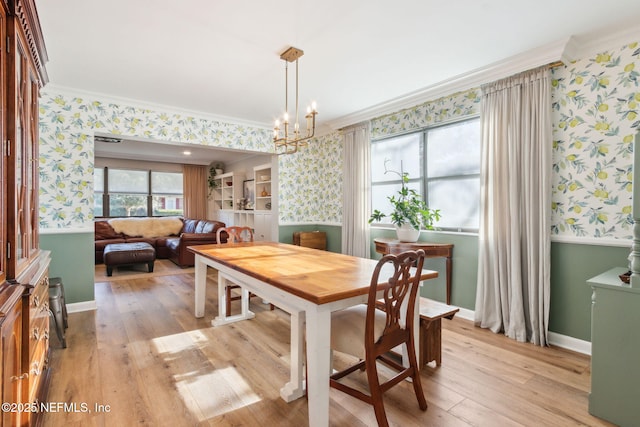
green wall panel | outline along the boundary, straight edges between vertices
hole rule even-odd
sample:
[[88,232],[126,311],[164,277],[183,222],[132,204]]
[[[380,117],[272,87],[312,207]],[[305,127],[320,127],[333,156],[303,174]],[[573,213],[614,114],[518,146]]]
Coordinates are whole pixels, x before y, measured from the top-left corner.
[[[586,284],[586,280],[612,268],[626,266],[629,248],[554,242],[551,246],[551,286],[550,331],[590,342],[591,302],[591,288]],[[63,277],[67,303],[94,301],[94,237],[92,232],[79,233],[41,234],[40,239],[42,249],[51,251],[52,260],[50,268],[50,277]],[[433,232],[426,232],[421,235],[421,240],[454,244],[452,284],[452,304],[471,310],[475,310],[475,301],[478,261],[478,240],[477,235]],[[279,227],[279,242],[292,243],[294,231],[323,231],[327,233],[328,251],[341,253],[341,227],[324,225],[288,225]],[[440,277],[426,283],[420,294],[441,301],[445,301],[445,259],[426,259],[426,267],[440,272]],[[373,241],[374,237],[395,237],[395,231],[373,228],[371,232],[371,257],[377,259],[381,256],[375,252]]]
[[40,245],[42,249],[51,251],[50,277],[62,277],[65,289],[65,300],[67,304],[82,302],[94,301],[94,265],[95,261],[94,236],[93,232],[80,233],[40,234]]
[[[478,244],[476,235],[435,232],[421,232],[420,241],[427,241],[435,243],[454,243],[453,256],[451,304],[474,311],[477,276]],[[421,291],[421,296],[444,302],[446,298],[446,260],[442,258],[425,259],[425,268],[438,271],[440,277],[425,282]],[[378,259],[382,256],[375,252],[374,238],[379,237],[395,238],[395,231],[389,229],[371,228],[371,257]]]
[[624,267],[628,265],[627,258],[630,252],[630,248],[593,245],[562,243],[554,242],[551,246],[551,285],[550,322],[549,329],[554,332],[587,341],[591,341],[591,287],[586,284],[586,280],[598,275],[614,267]]
[[324,231],[327,235],[327,250],[331,252],[341,253],[341,226],[321,225],[308,224],[306,225],[279,225],[279,242],[293,244],[293,233],[301,231]]

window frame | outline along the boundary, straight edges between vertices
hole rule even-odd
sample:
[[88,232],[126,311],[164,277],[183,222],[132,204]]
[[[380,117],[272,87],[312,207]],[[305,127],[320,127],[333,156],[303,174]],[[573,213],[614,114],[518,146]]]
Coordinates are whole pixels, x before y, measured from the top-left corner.
[[[147,176],[146,192],[128,193],[122,192],[112,193],[115,195],[128,194],[141,196],[146,198],[146,205],[147,215],[132,215],[128,217],[161,217],[165,215],[153,215],[153,201],[154,197],[163,197],[168,195],[181,197],[183,201],[182,216],[184,212],[184,192],[180,193],[167,192],[157,193],[152,192],[153,184],[152,180],[154,173],[161,173],[182,174],[184,180],[184,174],[181,172],[171,172],[148,169],[140,169],[121,167],[113,167],[106,166],[98,168],[94,168],[94,177],[96,170],[103,170],[103,186],[102,197],[103,201],[102,206],[102,216],[95,215],[95,211],[96,207],[94,202],[94,216],[102,218],[115,218],[121,216],[110,216],[110,209],[111,194],[109,190],[109,169],[126,171],[145,172]],[[94,187],[94,194],[99,194]]]
[[[429,176],[428,165],[428,135],[429,131],[440,128],[472,121],[476,120],[480,121],[480,115],[476,114],[459,119],[440,123],[403,133],[396,134],[379,138],[373,139],[370,144],[389,142],[387,141],[408,135],[416,134],[420,136],[419,146],[420,153],[415,153],[421,155],[421,170],[419,178],[409,176],[409,183],[414,183],[420,181],[420,193],[422,197],[426,202],[428,206],[431,206],[429,200],[430,192],[428,192],[429,184],[438,181],[454,181],[472,178],[478,180],[478,195],[480,190],[481,180],[481,157],[478,158],[478,173],[460,173],[448,175]],[[438,226],[438,223],[434,224],[438,231],[477,234],[479,230],[479,217],[477,227],[465,227],[461,226],[447,227]],[[377,185],[400,184],[401,180],[398,178],[397,180],[381,181],[371,181],[371,192]],[[385,219],[385,222],[376,223],[376,226],[383,228],[389,228],[393,226],[389,219]],[[373,211],[373,196],[371,196],[371,208]],[[482,143],[478,134],[478,144]]]

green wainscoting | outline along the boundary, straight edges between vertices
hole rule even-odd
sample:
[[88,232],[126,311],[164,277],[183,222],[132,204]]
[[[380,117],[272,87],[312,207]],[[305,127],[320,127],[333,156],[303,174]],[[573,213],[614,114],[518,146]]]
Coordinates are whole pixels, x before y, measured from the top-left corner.
[[628,247],[619,247],[553,242],[551,246],[551,289],[550,322],[549,329],[553,332],[591,342],[591,305],[592,289],[585,281],[614,267],[624,267],[628,265],[627,258],[630,252],[631,241]]
[[308,224],[306,225],[279,225],[279,242],[293,244],[293,233],[301,231],[307,232],[310,231],[322,231],[326,232],[327,238],[327,250],[336,253],[341,253],[341,226],[321,225]]
[[40,234],[40,245],[42,249],[51,251],[50,277],[62,277],[65,289],[65,300],[67,304],[95,301],[94,288],[94,271],[95,257],[94,234],[92,229],[90,232],[83,232],[73,233],[65,232],[53,234],[49,232]]
[[[626,266],[630,249],[626,247],[570,243],[551,242],[551,284],[549,330],[555,333],[585,341],[591,342],[591,288],[586,284],[586,280],[614,267]],[[470,310],[475,310],[475,302],[477,282],[478,254],[478,239],[477,235],[436,232],[422,232],[420,240],[454,244],[452,284],[452,304]],[[445,301],[445,259],[429,259],[425,261],[427,268],[439,271],[440,277],[427,283],[420,293],[424,296],[441,301]],[[371,258],[379,258],[372,240],[376,237],[395,237],[395,231],[376,228],[371,230]]]
[[[469,234],[434,232],[422,232],[419,240],[437,243],[454,243],[452,265],[451,304],[457,306],[471,310],[475,308],[475,294],[477,277],[478,244],[477,235]],[[444,258],[431,258],[425,260],[425,268],[438,271],[439,277],[432,280],[426,281],[421,291],[422,296],[444,302],[446,298],[446,262]],[[379,237],[395,238],[395,231],[390,229],[371,228],[371,257],[378,259],[382,256],[375,252],[374,238]]]
[[[612,268],[626,266],[629,248],[625,247],[553,242],[551,246],[551,286],[550,331],[585,341],[591,341],[591,288],[586,284],[586,280]],[[63,277],[67,303],[94,302],[94,232],[70,232],[52,233],[48,231],[40,235],[41,247],[52,252],[50,277]],[[420,239],[440,243],[453,243],[452,304],[474,311],[477,279],[478,257],[478,235],[440,232],[423,232]],[[287,225],[279,227],[279,242],[292,243],[294,231],[323,231],[327,233],[327,249],[332,252],[341,253],[341,227],[329,225]],[[421,295],[440,301],[445,301],[445,259],[434,258],[426,260],[426,267],[439,272],[440,277],[427,283],[421,291]],[[395,237],[395,232],[389,229],[373,228],[371,232],[371,257],[377,259],[381,256],[375,252],[373,241],[374,237]]]

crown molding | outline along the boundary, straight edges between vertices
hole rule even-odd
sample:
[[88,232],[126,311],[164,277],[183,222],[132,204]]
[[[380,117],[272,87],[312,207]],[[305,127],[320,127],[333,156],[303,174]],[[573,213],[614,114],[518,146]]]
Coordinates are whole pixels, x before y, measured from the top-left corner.
[[615,48],[619,47],[632,42],[640,42],[640,24],[635,22],[630,22],[628,26],[622,25],[618,25],[615,27],[607,27],[599,30],[588,35],[578,36],[572,37],[575,41],[574,51],[571,52],[573,57],[572,62],[576,60],[581,59]]
[[338,130],[344,127],[389,114],[462,91],[467,90],[531,69],[558,61],[568,64],[577,60],[609,49],[613,46],[620,46],[633,41],[640,41],[640,24],[634,24],[621,29],[605,28],[587,35],[573,36],[548,44],[474,70],[470,72],[458,75],[441,82],[339,118],[328,123],[331,128]]
[[256,122],[227,116],[217,115],[213,115],[209,113],[185,109],[177,107],[147,102],[123,97],[119,97],[102,93],[94,92],[52,84],[48,84],[41,92],[45,94],[58,94],[75,97],[94,98],[102,102],[118,104],[172,114],[181,114],[209,120],[244,126],[249,126],[260,129],[272,131],[272,128],[264,123]]
[[488,65],[454,77],[411,93],[390,100],[359,111],[329,122],[329,126],[336,129],[395,112],[455,93],[469,89],[516,74],[520,72],[557,61],[561,59],[567,39],[563,39]]

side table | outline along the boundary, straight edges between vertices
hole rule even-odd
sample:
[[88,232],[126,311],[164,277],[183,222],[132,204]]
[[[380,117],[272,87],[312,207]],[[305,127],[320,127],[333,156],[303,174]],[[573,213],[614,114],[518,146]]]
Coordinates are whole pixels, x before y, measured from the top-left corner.
[[382,255],[391,254],[398,254],[405,251],[423,249],[425,252],[425,258],[430,258],[441,257],[446,258],[446,304],[451,305],[451,285],[453,244],[439,243],[433,243],[420,241],[416,242],[402,242],[396,239],[388,238],[375,238],[374,240],[376,251]]

